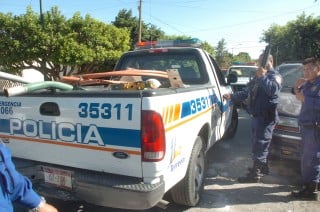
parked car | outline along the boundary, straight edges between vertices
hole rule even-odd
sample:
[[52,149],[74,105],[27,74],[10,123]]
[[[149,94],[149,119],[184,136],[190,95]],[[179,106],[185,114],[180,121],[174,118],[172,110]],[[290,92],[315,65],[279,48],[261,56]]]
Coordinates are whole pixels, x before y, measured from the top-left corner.
[[231,85],[234,91],[238,91],[243,89],[250,80],[253,76],[254,77],[256,70],[257,72],[258,67],[253,65],[234,65],[230,67],[227,72],[227,76],[232,73],[236,75],[237,77],[237,82],[233,83],[231,83]]
[[280,100],[278,109],[279,115],[280,120],[275,127],[271,144],[270,149],[270,153],[271,157],[275,157],[283,159],[300,160],[300,150],[301,136],[300,129],[298,125],[297,118],[300,112],[301,102],[296,99],[295,95],[291,92],[293,87],[296,80],[303,76],[303,67],[302,63],[285,63],[276,67],[276,68],[282,76],[282,89],[280,93]]

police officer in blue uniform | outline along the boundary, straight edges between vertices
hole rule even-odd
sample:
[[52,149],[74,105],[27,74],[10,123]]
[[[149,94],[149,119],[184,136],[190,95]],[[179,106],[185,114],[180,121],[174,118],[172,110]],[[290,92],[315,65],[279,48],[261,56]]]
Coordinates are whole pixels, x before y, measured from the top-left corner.
[[0,183],[1,187],[0,192],[0,212],[13,212],[13,206],[12,202],[16,202],[27,208],[31,211],[38,212],[57,212],[57,209],[51,205],[46,203],[44,198],[39,196],[32,188],[32,184],[30,180],[18,172],[17,171],[12,161],[10,150],[0,141]]
[[[260,179],[265,175],[269,174],[268,160],[269,148],[272,136],[273,130],[278,119],[277,107],[279,100],[279,94],[281,87],[281,83],[282,79],[280,74],[273,69],[273,59],[272,55],[269,55],[265,68],[259,67],[254,78],[250,81],[244,90],[236,92],[232,94],[228,94],[224,96],[226,99],[230,99],[236,103],[245,103],[247,112],[250,114],[251,118],[252,149],[252,154],[253,164],[252,168],[248,168],[248,173],[243,177],[238,178],[238,181],[242,183],[251,183],[260,182]],[[259,58],[259,65],[261,66],[263,54]]]
[[303,71],[304,77],[300,79],[295,83],[294,90],[297,99],[301,101],[302,103],[300,114],[298,118],[298,122],[301,130],[302,139],[301,148],[301,171],[303,183],[303,188],[300,190],[291,192],[293,196],[300,199],[315,200],[319,200],[318,194],[320,178],[320,57],[312,57],[314,58],[309,58],[303,61],[304,66]]

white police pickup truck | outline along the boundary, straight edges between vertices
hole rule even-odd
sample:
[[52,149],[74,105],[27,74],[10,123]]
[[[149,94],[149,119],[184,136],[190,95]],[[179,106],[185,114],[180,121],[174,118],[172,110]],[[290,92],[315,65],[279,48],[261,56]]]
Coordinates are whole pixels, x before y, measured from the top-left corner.
[[140,49],[124,53],[116,65],[114,71],[76,76],[63,77],[59,82],[46,81],[26,83],[16,87],[6,87],[0,97],[0,138],[12,150],[17,168],[32,180],[36,189],[45,196],[52,196],[64,199],[78,199],[102,206],[129,209],[146,209],[157,205],[163,198],[168,197],[177,204],[194,206],[198,203],[203,190],[206,165],[206,153],[215,142],[233,136],[236,132],[238,120],[237,110],[233,106],[232,102],[223,99],[223,94],[232,92],[231,86],[226,83],[223,75],[212,57],[200,47],[201,43],[196,39],[185,40],[141,43]]

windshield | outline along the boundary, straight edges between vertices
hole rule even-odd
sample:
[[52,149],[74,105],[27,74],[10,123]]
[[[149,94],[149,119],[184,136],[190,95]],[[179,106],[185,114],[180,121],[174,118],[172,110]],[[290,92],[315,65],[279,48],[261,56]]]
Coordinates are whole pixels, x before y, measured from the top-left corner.
[[289,64],[281,65],[276,68],[281,75],[282,77],[282,91],[285,92],[290,92],[295,83],[299,78],[303,77],[303,65],[299,63],[300,64]]
[[169,69],[176,69],[179,73],[183,82],[187,84],[202,84],[207,82],[208,80],[205,70],[198,55],[193,52],[177,52],[171,51],[169,52],[165,51],[153,53],[154,52],[146,52],[138,54],[127,54],[119,63],[117,69],[122,70],[133,68],[143,70],[152,70],[165,71]]
[[251,67],[232,67],[229,69],[229,73],[233,73],[237,75],[239,77],[250,77],[254,75],[254,73],[257,69],[257,67],[253,66]]

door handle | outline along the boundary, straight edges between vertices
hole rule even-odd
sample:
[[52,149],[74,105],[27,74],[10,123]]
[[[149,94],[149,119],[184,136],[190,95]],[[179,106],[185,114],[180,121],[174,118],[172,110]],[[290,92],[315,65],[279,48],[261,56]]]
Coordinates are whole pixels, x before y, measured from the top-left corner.
[[58,104],[54,102],[46,102],[42,104],[41,103],[40,109],[40,113],[41,115],[52,116],[60,116],[60,110]]

